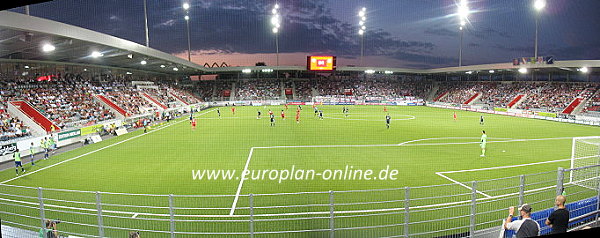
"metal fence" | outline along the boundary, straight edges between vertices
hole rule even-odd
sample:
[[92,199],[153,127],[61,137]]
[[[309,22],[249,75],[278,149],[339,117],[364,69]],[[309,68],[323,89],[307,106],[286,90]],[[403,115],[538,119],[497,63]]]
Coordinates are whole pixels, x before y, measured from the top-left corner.
[[[572,169],[568,169],[488,180],[429,186],[388,189],[269,194],[247,194],[239,196],[236,207],[232,208],[234,195],[158,195],[97,192],[25,187],[10,185],[0,185],[0,215],[3,224],[23,230],[38,231],[46,220],[59,220],[58,229],[61,235],[69,235],[89,237],[126,237],[130,231],[139,231],[143,237],[235,237],[394,237],[464,237],[497,236],[509,206],[517,206],[524,203],[532,205],[534,212],[552,208],[555,196],[566,191],[569,203],[595,198],[595,202],[582,205],[571,211],[571,216],[579,219],[573,221],[572,226],[597,218],[600,178],[598,174],[600,165]],[[546,217],[537,217],[542,229],[542,235],[550,231],[544,224]],[[580,181],[569,181],[569,174],[577,171]]]

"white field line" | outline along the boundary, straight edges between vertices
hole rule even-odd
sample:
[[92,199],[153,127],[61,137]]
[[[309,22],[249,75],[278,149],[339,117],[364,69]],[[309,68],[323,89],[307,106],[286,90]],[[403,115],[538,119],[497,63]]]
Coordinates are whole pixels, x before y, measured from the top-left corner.
[[[75,160],[80,158],[103,150],[123,143],[155,132],[176,124],[183,122],[185,122],[188,120],[181,120],[181,121],[173,123],[171,123],[161,127],[157,127],[157,129],[152,130],[147,133],[145,133],[126,139],[113,144],[108,145],[104,147],[91,151],[75,157],[61,161],[57,163],[39,169],[16,177],[11,179],[10,179],[0,182],[0,184],[4,184],[23,177],[31,175],[36,173],[53,167],[61,164]],[[208,113],[209,111],[202,113],[201,115]]]
[[244,175],[245,171],[247,171],[253,152],[255,148],[253,146],[250,150],[247,160],[245,164],[244,169],[242,172],[242,176],[240,177],[240,181],[238,185],[237,191],[232,204],[232,205],[229,216],[230,215],[231,216],[234,214],[242,187],[245,179],[244,180]]
[[[473,188],[457,181],[446,176],[437,172],[434,174],[436,174],[446,179],[451,181],[452,182],[457,184],[470,190],[474,189]],[[475,192],[484,196],[488,198],[489,198],[493,197],[489,195],[478,190],[475,190]]]
[[[270,149],[293,148],[327,148],[350,147],[382,147],[405,146],[422,146],[445,145],[475,144],[480,143],[481,142],[472,142],[450,143],[434,143],[412,144],[407,144],[410,143],[427,140],[446,139],[479,139],[479,137],[447,137],[445,138],[428,138],[409,141],[397,144],[387,144],[365,145],[310,145],[288,146],[279,146],[257,147],[252,147],[246,162],[244,169],[242,173],[248,169],[251,158],[254,150],[257,149]],[[486,143],[500,143],[513,142],[532,141],[549,140],[570,139],[573,137],[558,137],[556,138],[549,138],[527,139],[498,138],[494,139],[505,139],[502,141],[489,141]],[[233,216],[237,205],[243,184],[244,179],[240,177],[240,183],[239,183],[229,215]],[[435,173],[451,181],[467,188],[472,190],[472,188],[468,186],[458,182],[440,174]],[[477,192],[486,197],[490,197],[490,195],[477,191]]]
[[480,171],[491,170],[509,168],[521,167],[535,165],[560,162],[566,161],[570,161],[572,159],[558,159],[560,160],[545,161],[532,163],[515,165],[511,165],[494,167],[485,168],[473,169],[464,170],[450,171],[438,172],[436,173],[445,174],[454,173],[469,172]]

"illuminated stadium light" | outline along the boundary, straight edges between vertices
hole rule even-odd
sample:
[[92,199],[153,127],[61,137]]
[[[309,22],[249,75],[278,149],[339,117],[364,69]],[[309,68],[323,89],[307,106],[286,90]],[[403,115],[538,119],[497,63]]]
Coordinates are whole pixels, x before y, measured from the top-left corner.
[[493,70],[489,70],[490,75],[491,74],[495,73],[495,71]]
[[545,9],[546,3],[546,1],[544,0],[535,0],[534,4],[534,8],[538,11],[541,11],[544,7]]
[[126,72],[127,75],[131,75],[133,73],[129,72]]
[[146,65],[147,63],[147,61],[145,60],[143,60],[139,63],[142,65]]
[[359,30],[359,35],[363,35],[364,34],[364,30],[362,29]]
[[179,70],[176,66],[175,68],[174,66],[173,71],[178,71]]
[[458,11],[457,14],[459,17],[460,22],[461,26],[464,26],[466,23],[468,19],[470,12],[468,5],[467,0],[461,0],[458,7]]
[[360,54],[360,60],[359,65],[361,66],[363,65],[364,49],[364,36],[366,32],[366,15],[367,15],[365,6],[364,8],[363,6],[358,13],[359,20],[358,25],[359,25],[358,32],[358,33],[361,39],[360,40],[361,49]]
[[392,74],[395,72],[391,71],[384,71],[385,74]]
[[527,68],[520,68],[519,67],[518,72],[522,74],[526,74],[528,72]]
[[185,18],[184,19],[187,21],[189,21],[190,17],[187,15],[183,17]]
[[165,68],[167,66],[163,65],[160,65],[161,68]]
[[272,73],[273,71],[273,69],[262,69],[261,72],[266,73]]
[[46,43],[48,44],[44,44],[42,47],[42,51],[45,52],[51,52],[55,50],[56,49],[55,46],[51,45],[53,44]]
[[247,74],[249,74],[253,71],[250,69],[244,69],[243,68],[242,73]]
[[103,56],[103,54],[97,51],[93,51],[90,56],[93,58],[98,58]]
[[377,71],[373,70],[369,69],[370,70],[365,70],[365,73],[368,74],[373,74]]
[[473,73],[473,71],[467,71],[466,74],[470,74],[469,75]]
[[[279,43],[278,36],[280,31],[282,20],[280,15],[279,12],[280,7],[278,3],[276,2],[271,12],[272,14],[271,19],[272,33],[275,34],[275,38],[276,58],[276,65],[278,68],[279,64]],[[279,78],[279,74],[277,72],[276,76],[278,80]],[[262,72],[265,72],[264,68]],[[269,72],[273,72],[272,70]]]
[[589,68],[585,67],[581,67],[583,68],[579,68],[578,71],[584,73],[588,73],[589,72]]
[[27,65],[24,66],[25,69],[29,69],[31,67]]
[[190,8],[190,4],[186,2],[185,4],[184,2],[182,6],[184,10],[188,10]]
[[126,56],[130,59],[134,58],[133,57],[133,54],[129,54]]

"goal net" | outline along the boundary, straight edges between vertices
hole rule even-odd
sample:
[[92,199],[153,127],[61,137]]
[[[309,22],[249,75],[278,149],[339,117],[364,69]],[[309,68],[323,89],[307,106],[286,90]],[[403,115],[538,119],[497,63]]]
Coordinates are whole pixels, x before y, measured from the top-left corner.
[[[600,175],[600,164],[600,136],[596,136],[592,137],[574,137],[572,141],[571,169],[569,180],[570,183],[591,189],[598,190],[598,178]],[[590,168],[576,169],[590,166],[596,166]]]

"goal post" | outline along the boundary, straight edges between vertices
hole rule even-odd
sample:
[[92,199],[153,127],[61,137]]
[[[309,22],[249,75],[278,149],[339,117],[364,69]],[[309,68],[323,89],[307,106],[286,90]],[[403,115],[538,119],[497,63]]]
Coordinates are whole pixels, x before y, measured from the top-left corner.
[[[597,183],[597,178],[600,177],[600,152],[600,136],[593,136],[589,137],[574,137],[572,140],[572,146],[571,161],[569,177],[569,183],[596,190],[598,188]],[[597,166],[592,168],[580,169],[577,169],[589,166]]]

